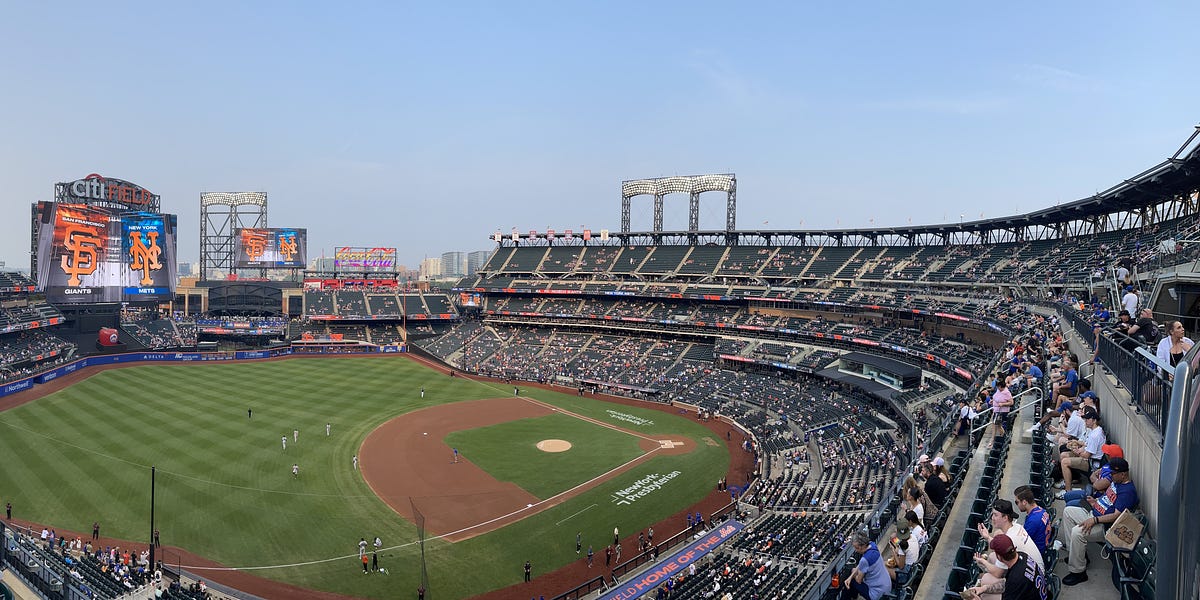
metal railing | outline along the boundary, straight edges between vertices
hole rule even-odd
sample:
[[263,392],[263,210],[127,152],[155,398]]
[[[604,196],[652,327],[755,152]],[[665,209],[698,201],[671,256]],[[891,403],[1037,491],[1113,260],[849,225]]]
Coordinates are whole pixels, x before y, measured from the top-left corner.
[[1135,353],[1122,346],[1121,334],[1104,335],[1101,329],[1094,326],[1068,307],[1060,305],[1059,313],[1092,351],[1093,360],[1111,371],[1121,387],[1126,388],[1130,394],[1132,404],[1151,420],[1159,433],[1164,433],[1172,390],[1172,380],[1150,357],[1154,355],[1147,350],[1147,355]]

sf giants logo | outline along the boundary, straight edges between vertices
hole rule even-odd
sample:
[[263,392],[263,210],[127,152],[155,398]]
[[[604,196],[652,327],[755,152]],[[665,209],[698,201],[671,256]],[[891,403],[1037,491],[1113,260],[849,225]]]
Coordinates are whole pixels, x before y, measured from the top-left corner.
[[279,251],[286,261],[291,261],[296,253],[298,252],[295,236],[284,236],[279,239]]
[[145,233],[149,241],[149,247],[144,243],[141,231],[131,231],[130,236],[130,255],[131,259],[130,270],[142,270],[140,285],[150,285],[153,281],[150,275],[150,270],[160,270],[162,266],[159,257],[162,251],[157,242],[159,231],[152,231]]
[[93,275],[98,265],[97,256],[102,240],[99,236],[96,228],[77,224],[70,224],[66,227],[64,248],[71,253],[61,256],[61,268],[63,272],[69,275],[68,285],[73,287],[81,285],[80,275]]
[[267,238],[265,233],[257,231],[243,233],[243,238],[246,256],[249,261],[256,261],[260,259],[265,252],[267,243]]

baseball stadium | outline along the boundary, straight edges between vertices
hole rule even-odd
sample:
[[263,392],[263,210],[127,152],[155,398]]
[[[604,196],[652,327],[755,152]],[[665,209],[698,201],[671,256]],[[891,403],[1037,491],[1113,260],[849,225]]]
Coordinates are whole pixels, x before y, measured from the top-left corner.
[[[619,228],[478,232],[495,247],[474,274],[442,284],[406,279],[396,271],[396,248],[343,246],[331,261],[313,261],[306,242],[311,223],[269,228],[267,193],[200,193],[200,277],[179,277],[175,231],[194,226],[166,210],[186,199],[162,198],[136,183],[97,174],[55,184],[53,199],[30,206],[30,273],[0,272],[0,502],[5,505],[2,594],[7,598],[582,599],[689,598],[818,600],[868,589],[872,598],[999,597],[990,560],[1021,562],[1045,598],[1196,598],[1200,524],[1179,514],[1200,501],[1200,449],[1198,353],[1185,335],[1200,329],[1200,128],[1165,160],[1098,193],[1022,214],[951,223],[831,230],[748,230],[737,228],[737,176],[729,173],[622,181]],[[723,230],[700,230],[699,199],[717,196],[726,210]],[[687,196],[688,230],[664,231],[664,213]],[[633,206],[650,203],[650,228],[633,228]]]

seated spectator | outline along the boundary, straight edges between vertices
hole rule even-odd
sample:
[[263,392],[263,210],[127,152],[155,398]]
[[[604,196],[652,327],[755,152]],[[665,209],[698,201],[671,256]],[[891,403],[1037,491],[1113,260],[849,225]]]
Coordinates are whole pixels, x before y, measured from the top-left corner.
[[1079,380],[1079,376],[1076,368],[1078,363],[1076,357],[1070,356],[1063,359],[1062,369],[1057,377],[1051,376],[1055,381],[1052,395],[1056,404],[1060,404],[1065,401],[1071,400],[1075,398],[1077,394],[1077,385]]
[[[1043,558],[1035,543],[1023,527],[1015,522],[1017,515],[1010,501],[1001,499],[994,502],[990,520],[992,528],[990,532],[981,522],[978,527],[981,537],[991,542],[1002,535],[1007,539],[1007,543],[1033,559],[1039,566],[1043,564]],[[1005,588],[1005,576],[1003,572],[1008,569],[994,550],[989,560],[981,563],[990,565],[981,576],[978,585],[985,588],[981,597],[990,600],[999,600]],[[1002,573],[995,573],[998,569]]]
[[1061,491],[1057,492],[1055,496],[1058,500],[1063,500],[1066,506],[1078,506],[1082,508],[1090,507],[1084,500],[1088,495],[1097,497],[1104,494],[1112,482],[1110,463],[1114,458],[1123,458],[1123,452],[1120,446],[1116,444],[1106,444],[1101,448],[1107,460],[1104,464],[1089,474],[1089,483],[1083,488],[1069,492]]
[[915,511],[909,510],[905,512],[904,519],[906,525],[909,529],[913,538],[922,546],[928,542],[928,534],[922,526],[922,521]]
[[[963,590],[962,597],[966,599],[985,598],[1002,598],[1006,600],[1042,600],[1048,597],[1045,574],[1041,561],[1024,552],[1019,551],[1011,539],[1006,534],[998,534],[990,541],[989,546],[994,560],[989,560],[981,555],[975,555],[975,561],[984,572],[979,585]],[[993,583],[985,584],[983,580],[987,579]]]
[[936,506],[943,506],[949,491],[946,482],[937,475],[932,464],[926,463],[920,466],[920,475],[925,479],[924,490],[925,494],[932,503]]
[[892,551],[892,556],[884,562],[893,583],[900,586],[905,585],[908,581],[912,566],[916,564],[920,553],[921,545],[912,535],[906,522],[899,522],[897,526],[897,536],[890,544]]
[[1162,336],[1159,327],[1153,318],[1153,311],[1148,308],[1143,308],[1138,313],[1138,317],[1134,324],[1128,330],[1128,337],[1119,344],[1131,352],[1135,351],[1137,347],[1143,347],[1158,344]]
[[855,552],[861,555],[856,566],[846,580],[840,596],[841,600],[852,600],[856,598],[863,598],[869,600],[878,600],[891,589],[891,579],[878,548],[865,531],[856,531],[851,538],[851,544]]
[[1042,556],[1045,557],[1047,545],[1051,543],[1050,536],[1052,531],[1049,514],[1037,504],[1037,499],[1031,488],[1026,485],[1017,487],[1014,493],[1016,507],[1027,516],[1021,525],[1037,547]]
[[1113,481],[1104,494],[1098,498],[1088,497],[1087,501],[1091,506],[1090,510],[1074,506],[1066,507],[1063,514],[1063,529],[1067,538],[1068,558],[1068,575],[1061,581],[1065,585],[1072,586],[1088,580],[1086,569],[1088,543],[1103,541],[1106,530],[1119,516],[1123,510],[1136,508],[1139,502],[1136,488],[1131,479],[1128,462],[1122,458],[1114,458],[1108,463]]
[[1099,467],[1103,454],[1102,448],[1106,442],[1105,432],[1099,424],[1098,414],[1093,410],[1089,408],[1082,411],[1087,430],[1086,437],[1082,440],[1074,440],[1067,442],[1067,451],[1060,454],[1060,464],[1063,479],[1060,487],[1069,492],[1072,488],[1074,473],[1079,472],[1087,473]]
[[911,488],[909,491],[909,507],[920,516],[923,526],[927,531],[937,521],[939,508],[933,504],[927,495],[922,492],[920,488]]

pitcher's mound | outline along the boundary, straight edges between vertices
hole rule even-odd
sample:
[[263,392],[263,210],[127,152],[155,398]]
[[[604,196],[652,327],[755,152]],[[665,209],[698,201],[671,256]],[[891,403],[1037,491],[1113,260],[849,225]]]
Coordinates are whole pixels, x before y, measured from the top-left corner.
[[568,450],[572,447],[571,443],[564,440],[554,439],[539,441],[536,446],[540,450],[547,452],[563,452]]

